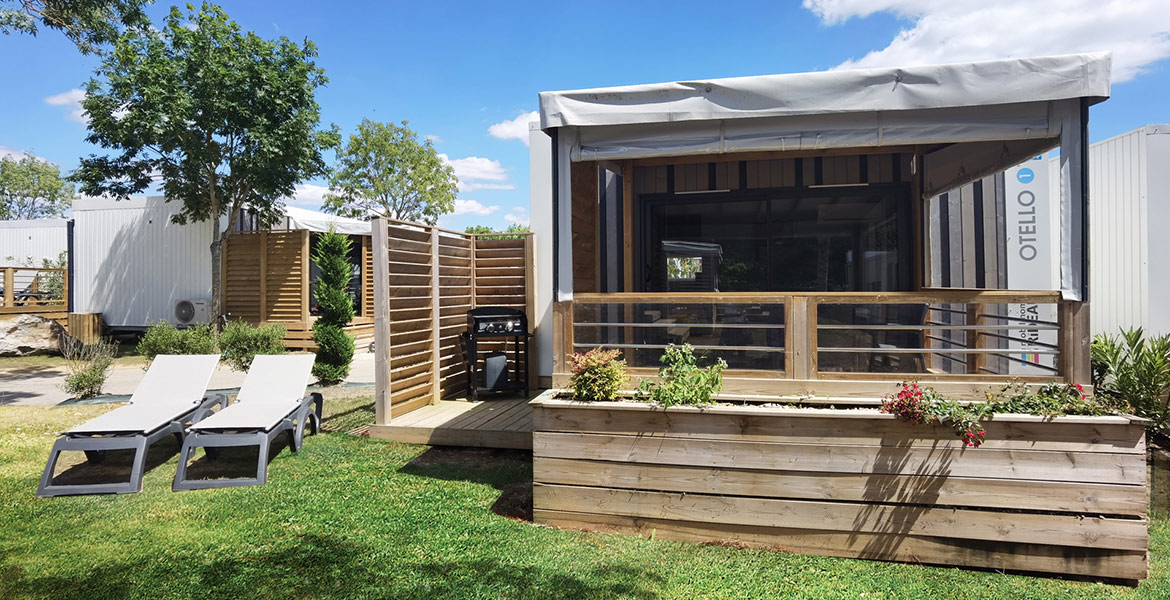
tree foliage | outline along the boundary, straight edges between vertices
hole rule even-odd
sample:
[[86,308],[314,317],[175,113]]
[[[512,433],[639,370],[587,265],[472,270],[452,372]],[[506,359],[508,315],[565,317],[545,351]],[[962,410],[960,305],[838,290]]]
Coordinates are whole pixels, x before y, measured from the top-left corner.
[[17,160],[7,157],[0,158],[0,220],[19,219],[35,219],[63,215],[69,207],[74,194],[73,185],[62,178],[58,166],[28,155]]
[[[205,4],[197,11],[191,7],[186,15],[174,7],[157,33],[128,32],[120,38],[88,84],[83,106],[90,116],[88,142],[116,151],[115,155],[84,158],[76,174],[84,194],[121,197],[145,191],[157,178],[168,200],[183,203],[174,220],[177,224],[211,220],[215,237],[212,244],[212,299],[214,314],[219,314],[220,250],[242,210],[252,212],[265,227],[280,218],[283,198],[291,195],[297,182],[326,172],[321,150],[338,142],[336,130],[318,131],[319,107],[314,98],[315,90],[328,81],[312,60],[318,52],[310,40],[299,45],[285,38],[269,41],[242,31],[218,6]],[[221,233],[220,217],[229,214],[228,227]]]
[[485,225],[475,225],[466,227],[464,231],[465,233],[481,235],[481,239],[513,239],[523,237],[523,235],[531,231],[530,226],[518,223],[513,223],[503,230],[497,230]]
[[429,139],[420,142],[418,134],[410,129],[406,120],[400,126],[366,120],[359,125],[358,130],[338,152],[338,166],[331,179],[331,193],[326,196],[324,209],[339,215],[365,219],[374,215],[407,221],[435,224],[439,216],[452,212],[457,189],[457,181],[453,168],[442,161]]
[[114,42],[124,30],[134,29],[143,30],[150,24],[143,8],[153,0],[0,0],[0,34],[22,33],[36,36],[41,26],[60,31],[84,54],[100,53],[103,47]]
[[349,293],[353,270],[348,260],[352,244],[349,236],[332,231],[319,236],[313,255],[313,260],[320,273],[316,283],[314,297],[320,308],[319,318],[313,326],[313,336],[318,348],[313,373],[323,385],[334,385],[344,380],[348,375],[354,352],[354,339],[342,329],[351,322],[355,314],[352,298]]

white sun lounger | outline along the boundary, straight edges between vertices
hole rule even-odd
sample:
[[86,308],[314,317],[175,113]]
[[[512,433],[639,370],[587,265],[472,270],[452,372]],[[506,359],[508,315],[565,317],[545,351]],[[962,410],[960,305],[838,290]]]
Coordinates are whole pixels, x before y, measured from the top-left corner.
[[[255,357],[235,403],[192,426],[185,437],[172,489],[175,491],[266,484],[268,455],[271,442],[280,434],[286,432],[290,435],[290,445],[293,451],[300,450],[307,425],[313,435],[319,431],[323,399],[319,393],[305,395],[315,357],[310,354],[292,355],[260,355]],[[214,458],[219,447],[255,446],[259,449],[256,476],[247,478],[187,480],[188,463],[195,447],[206,447],[209,458]]]
[[[226,405],[226,396],[205,399],[205,392],[220,358],[216,355],[159,355],[152,362],[127,405],[104,414],[66,432],[55,442],[36,495],[42,497],[65,495],[113,493],[131,493],[141,491],[143,471],[149,447],[163,437],[174,435],[182,440],[184,423],[195,422],[210,414],[214,404]],[[90,463],[97,464],[104,459],[106,451],[131,449],[135,452],[129,481],[120,483],[80,484],[53,484],[54,469],[62,451],[84,451]]]

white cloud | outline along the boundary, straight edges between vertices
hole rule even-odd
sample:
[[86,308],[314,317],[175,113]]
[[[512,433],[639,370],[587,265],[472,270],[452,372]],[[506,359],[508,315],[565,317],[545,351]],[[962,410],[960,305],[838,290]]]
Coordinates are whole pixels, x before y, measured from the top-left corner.
[[84,91],[80,89],[75,88],[68,91],[44,98],[46,103],[52,106],[65,107],[68,111],[68,117],[69,119],[82,124],[88,123],[88,117],[81,105],[86,95]]
[[513,207],[509,213],[504,215],[503,217],[508,223],[527,226],[530,225],[530,218],[526,209],[518,206],[517,207]]
[[501,207],[497,205],[488,206],[474,200],[470,200],[456,199],[454,209],[452,215],[469,215],[486,216],[498,211]]
[[508,174],[499,161],[475,156],[457,159],[451,159],[445,154],[439,154],[440,159],[446,164],[452,166],[459,181],[458,188],[460,192],[466,192],[478,190],[510,190],[515,188],[514,184],[508,182]]
[[444,141],[440,136],[433,134],[429,134],[425,136],[425,139],[433,144],[438,144]]
[[0,146],[0,158],[9,158],[15,160],[19,160],[27,156],[34,156],[30,153],[24,151],[2,146]]
[[526,146],[529,145],[529,124],[530,122],[539,120],[539,113],[533,110],[532,112],[522,113],[513,119],[504,121],[491,125],[488,130],[489,134],[494,137],[505,140],[514,139],[522,141]]
[[825,25],[835,25],[883,11],[913,22],[884,48],[845,62],[837,68],[858,68],[946,63],[1016,57],[1052,55],[1104,50],[1113,51],[1113,82],[1123,82],[1138,76],[1155,62],[1170,56],[1170,13],[1164,0],[954,0],[944,2],[935,0],[803,0],[804,7],[817,14]]
[[329,187],[319,185],[302,183],[295,186],[294,193],[291,197],[284,198],[284,204],[317,210],[324,204],[324,195],[329,192]]

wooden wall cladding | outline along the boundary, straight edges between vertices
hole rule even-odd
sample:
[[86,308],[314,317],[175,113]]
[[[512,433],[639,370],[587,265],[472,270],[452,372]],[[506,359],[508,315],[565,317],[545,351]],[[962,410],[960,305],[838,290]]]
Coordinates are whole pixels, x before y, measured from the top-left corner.
[[1147,484],[1144,427],[1123,417],[1063,417],[1051,419],[1021,415],[1004,415],[987,423],[987,442],[981,448],[965,448],[948,428],[914,426],[874,412],[747,407],[671,408],[666,411],[632,403],[573,404],[562,400],[540,399],[534,405],[534,515],[537,522],[563,527],[658,537],[682,541],[718,542],[823,555],[1096,577],[1133,582],[1147,577]]

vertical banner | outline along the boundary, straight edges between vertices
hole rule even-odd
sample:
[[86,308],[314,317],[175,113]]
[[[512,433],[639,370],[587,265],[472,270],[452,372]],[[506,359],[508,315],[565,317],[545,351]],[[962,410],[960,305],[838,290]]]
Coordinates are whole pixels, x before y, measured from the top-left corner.
[[[1041,155],[1005,171],[1007,282],[1009,289],[1026,291],[1059,289],[1059,269],[1053,249],[1058,231],[1058,203],[1049,193],[1049,162]],[[1009,373],[1020,375],[1050,375],[1054,372],[1043,367],[1056,368],[1056,357],[1052,354],[1042,354],[1037,351],[1047,351],[1057,344],[1057,331],[1040,329],[1037,325],[1030,325],[1028,321],[1057,322],[1057,305],[1017,303],[1008,306],[1009,324],[1012,328],[1004,334],[1012,338],[1007,344],[1009,360]]]

